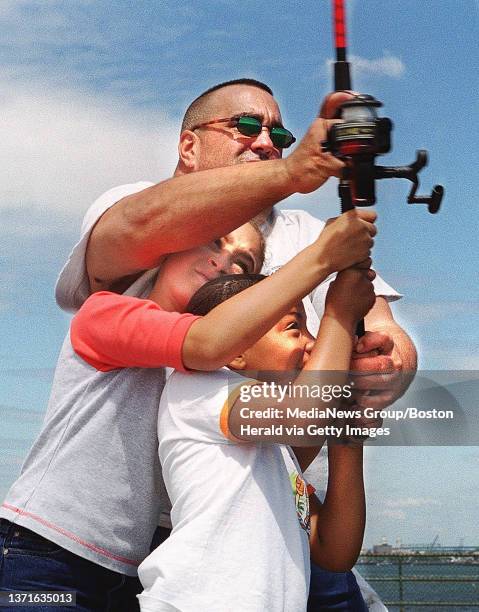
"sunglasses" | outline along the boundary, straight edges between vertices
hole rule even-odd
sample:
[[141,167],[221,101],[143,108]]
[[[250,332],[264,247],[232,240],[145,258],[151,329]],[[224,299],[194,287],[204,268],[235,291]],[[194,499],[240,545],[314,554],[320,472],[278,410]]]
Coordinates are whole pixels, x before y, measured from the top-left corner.
[[217,123],[223,123],[230,122],[243,136],[250,137],[258,136],[262,131],[263,127],[268,127],[270,138],[274,146],[281,149],[290,147],[296,140],[296,139],[290,131],[282,127],[277,126],[271,127],[262,125],[261,121],[255,117],[244,115],[246,116],[216,119],[199,124],[190,130],[194,131],[196,129]]

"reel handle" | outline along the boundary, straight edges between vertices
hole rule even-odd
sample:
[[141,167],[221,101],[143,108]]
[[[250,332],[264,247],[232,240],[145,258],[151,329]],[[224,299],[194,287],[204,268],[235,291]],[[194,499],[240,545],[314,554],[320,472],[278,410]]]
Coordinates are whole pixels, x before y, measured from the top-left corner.
[[418,204],[422,203],[428,205],[428,210],[431,214],[435,214],[439,211],[444,193],[444,187],[441,185],[435,185],[432,190],[430,195],[415,195],[419,185],[418,173],[427,165],[428,157],[426,150],[418,150],[416,153],[416,160],[411,164],[407,166],[390,167],[380,166],[375,166],[375,178],[379,179],[386,178],[404,178],[410,180],[413,184],[407,199],[408,204]]

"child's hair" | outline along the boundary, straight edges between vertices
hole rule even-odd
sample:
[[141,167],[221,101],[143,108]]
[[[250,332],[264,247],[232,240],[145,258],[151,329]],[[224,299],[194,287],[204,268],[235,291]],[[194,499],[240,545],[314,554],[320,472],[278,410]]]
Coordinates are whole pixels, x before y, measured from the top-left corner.
[[244,290],[263,280],[267,276],[260,274],[231,274],[229,275],[224,275],[209,281],[197,290],[190,300],[185,310],[186,312],[197,315],[204,316],[214,308],[223,302]]

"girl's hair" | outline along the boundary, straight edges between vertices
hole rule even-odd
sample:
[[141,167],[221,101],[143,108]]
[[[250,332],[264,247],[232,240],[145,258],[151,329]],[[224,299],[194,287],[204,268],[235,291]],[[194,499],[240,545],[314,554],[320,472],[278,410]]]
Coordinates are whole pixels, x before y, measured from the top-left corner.
[[224,275],[209,281],[196,291],[186,307],[185,311],[192,314],[204,316],[214,308],[223,302],[244,290],[263,280],[267,276],[260,274],[232,274],[228,275]]

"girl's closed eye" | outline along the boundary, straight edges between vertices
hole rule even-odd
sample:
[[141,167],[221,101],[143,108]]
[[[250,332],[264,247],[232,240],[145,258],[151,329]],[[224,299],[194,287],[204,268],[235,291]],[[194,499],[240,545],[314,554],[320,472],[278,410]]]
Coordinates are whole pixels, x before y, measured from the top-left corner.
[[241,271],[241,273],[248,274],[253,272],[254,264],[248,262],[243,260],[238,260],[234,262],[236,263],[235,264]]
[[299,330],[299,325],[298,321],[294,320],[293,320],[286,325],[285,330],[289,331],[290,330]]

